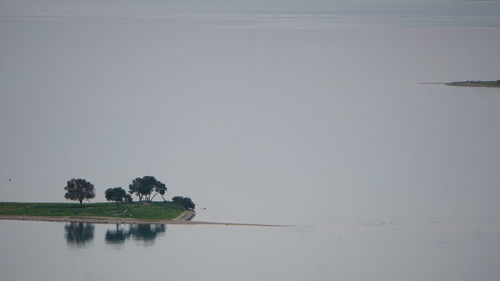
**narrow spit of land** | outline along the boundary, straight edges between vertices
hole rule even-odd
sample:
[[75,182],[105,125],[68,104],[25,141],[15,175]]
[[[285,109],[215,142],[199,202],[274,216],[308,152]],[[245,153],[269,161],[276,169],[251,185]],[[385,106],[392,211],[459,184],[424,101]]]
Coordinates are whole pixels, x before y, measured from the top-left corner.
[[19,220],[38,221],[61,222],[77,222],[107,224],[161,224],[212,225],[247,226],[283,227],[288,225],[254,224],[238,223],[191,221],[195,214],[194,210],[186,210],[183,207],[172,202],[156,202],[147,204],[133,203],[125,203],[121,204],[109,203],[101,203],[85,204],[82,209],[79,204],[69,203],[0,203],[0,220]]
[[445,85],[450,86],[472,87],[483,87],[496,88],[500,88],[500,80],[496,80],[498,81],[463,81],[451,82],[445,83]]
[[446,82],[422,82],[419,84],[436,85],[456,86],[463,87],[479,87],[496,88],[500,88],[500,80],[494,81],[475,81],[469,80],[467,81]]

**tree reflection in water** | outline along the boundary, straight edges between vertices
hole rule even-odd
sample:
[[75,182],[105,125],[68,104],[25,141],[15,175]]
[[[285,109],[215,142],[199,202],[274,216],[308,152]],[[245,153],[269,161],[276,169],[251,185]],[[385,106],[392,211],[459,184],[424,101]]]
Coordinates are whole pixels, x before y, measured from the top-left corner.
[[105,241],[109,244],[117,244],[117,245],[121,244],[126,240],[127,236],[127,232],[119,227],[118,223],[116,226],[116,230],[107,230],[105,234]]
[[145,245],[152,245],[157,237],[161,234],[166,233],[166,226],[163,224],[137,224],[135,225],[129,225],[127,230],[121,228],[120,225],[116,225],[116,229],[112,230],[107,230],[105,236],[105,240],[107,244],[114,245],[121,245],[128,239],[132,239],[139,242],[143,242]]
[[78,247],[85,247],[89,242],[93,240],[94,234],[94,225],[87,223],[70,223],[65,225],[65,234],[66,240],[68,245]]

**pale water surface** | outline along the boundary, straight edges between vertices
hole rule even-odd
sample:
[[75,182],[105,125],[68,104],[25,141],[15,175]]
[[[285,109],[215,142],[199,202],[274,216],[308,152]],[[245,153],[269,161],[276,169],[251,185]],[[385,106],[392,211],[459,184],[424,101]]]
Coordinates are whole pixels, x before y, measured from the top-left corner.
[[500,228],[487,226],[466,227],[445,225],[406,226],[391,224],[379,225],[343,225],[328,227],[302,227],[284,228],[168,225],[164,226],[120,226],[118,232],[115,225],[74,225],[59,223],[1,221],[0,226],[2,261],[0,267],[2,280],[237,280],[410,280],[498,280],[500,260]]
[[62,201],[65,181],[74,177],[86,178],[97,186],[97,201],[103,201],[105,188],[128,185],[134,177],[152,175],[167,183],[169,196],[188,195],[197,203],[197,220],[297,225],[289,228],[267,228],[212,226],[172,226],[141,229],[108,225],[69,225],[58,223],[0,221],[0,280],[381,280],[500,280],[500,93],[499,89],[457,88],[418,83],[480,79],[500,79],[500,1],[153,1],[0,0],[0,201]]

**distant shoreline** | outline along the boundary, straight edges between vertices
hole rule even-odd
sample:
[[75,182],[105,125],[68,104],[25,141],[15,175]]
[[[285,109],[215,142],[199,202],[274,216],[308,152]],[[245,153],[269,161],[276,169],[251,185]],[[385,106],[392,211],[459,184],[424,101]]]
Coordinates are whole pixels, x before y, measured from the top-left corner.
[[421,82],[418,84],[427,85],[444,85],[448,86],[467,87],[475,87],[496,88],[500,88],[500,80],[494,81],[475,81],[470,80],[466,81],[445,82]]
[[500,80],[496,80],[498,81],[464,81],[448,82],[444,84],[447,86],[451,86],[470,87],[481,87],[496,88],[500,88]]

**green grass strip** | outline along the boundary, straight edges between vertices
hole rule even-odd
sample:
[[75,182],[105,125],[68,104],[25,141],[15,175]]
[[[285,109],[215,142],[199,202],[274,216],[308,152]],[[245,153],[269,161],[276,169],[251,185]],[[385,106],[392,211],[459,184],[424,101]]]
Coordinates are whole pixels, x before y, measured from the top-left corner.
[[129,203],[93,203],[83,204],[83,208],[77,203],[16,203],[0,202],[0,215],[38,216],[55,216],[78,217],[106,217],[125,218],[151,220],[163,220],[174,219],[186,210],[181,206],[173,202]]

